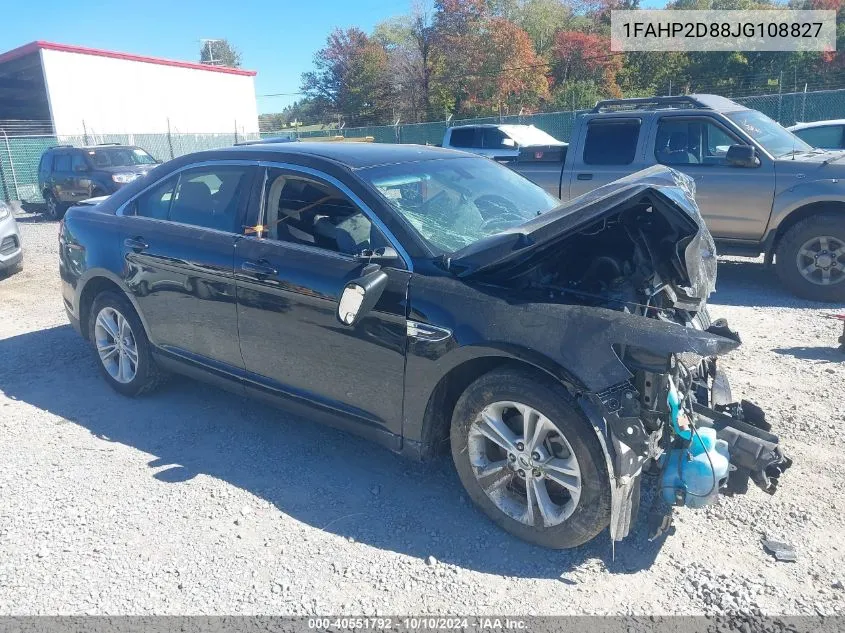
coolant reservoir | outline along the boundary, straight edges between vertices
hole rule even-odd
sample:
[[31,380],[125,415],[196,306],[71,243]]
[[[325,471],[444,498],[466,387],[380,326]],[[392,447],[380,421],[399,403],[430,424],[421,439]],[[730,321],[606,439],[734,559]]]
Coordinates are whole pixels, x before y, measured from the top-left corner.
[[670,450],[663,469],[662,482],[662,493],[665,501],[670,504],[681,504],[696,508],[703,507],[715,501],[719,490],[728,477],[729,467],[729,454],[727,441],[717,439],[716,431],[711,428],[699,428],[692,438],[688,448]]

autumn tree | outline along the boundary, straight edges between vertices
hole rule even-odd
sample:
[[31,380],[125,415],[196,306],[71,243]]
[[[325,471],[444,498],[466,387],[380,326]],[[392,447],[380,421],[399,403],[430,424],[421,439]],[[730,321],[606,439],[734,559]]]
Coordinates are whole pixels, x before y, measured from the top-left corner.
[[525,109],[536,109],[548,95],[548,80],[546,74],[546,66],[537,55],[527,32],[505,18],[495,17],[486,22],[482,32],[480,51],[481,63],[469,82],[472,101],[486,109],[503,114],[518,112]]
[[475,114],[471,94],[473,87],[470,82],[483,62],[483,36],[484,24],[490,17],[485,0],[436,0],[433,23],[432,46],[433,84],[430,91],[431,108],[436,111]]
[[569,82],[593,82],[606,96],[621,97],[621,90],[616,79],[622,69],[623,63],[622,55],[611,53],[609,36],[573,31],[564,31],[557,34],[552,52],[552,74],[558,89],[562,88]]

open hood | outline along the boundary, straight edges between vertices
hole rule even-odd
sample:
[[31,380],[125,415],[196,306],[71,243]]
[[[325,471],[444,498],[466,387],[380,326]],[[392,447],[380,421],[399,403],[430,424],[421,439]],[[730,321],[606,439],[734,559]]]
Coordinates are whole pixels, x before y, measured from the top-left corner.
[[[716,271],[716,250],[712,237],[705,225],[694,199],[694,180],[676,171],[662,166],[655,166],[623,178],[572,200],[528,222],[481,240],[454,253],[448,262],[449,269],[459,277],[481,276],[502,278],[518,274],[563,250],[571,249],[573,245],[564,242],[576,235],[592,235],[604,229],[609,218],[623,226],[631,242],[635,242],[661,281],[674,286],[687,303],[703,303],[715,289]],[[633,221],[633,209],[643,210],[659,221],[642,223],[642,212]]]

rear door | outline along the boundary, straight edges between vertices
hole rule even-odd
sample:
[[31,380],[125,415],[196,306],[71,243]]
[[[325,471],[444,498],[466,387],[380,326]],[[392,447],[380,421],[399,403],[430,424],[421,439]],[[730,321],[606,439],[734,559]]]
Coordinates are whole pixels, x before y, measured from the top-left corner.
[[624,118],[610,117],[593,119],[587,122],[582,147],[578,149],[580,159],[573,162],[573,172],[570,177],[568,198],[574,198],[643,168],[640,147],[643,134],[641,134],[642,122],[640,118]]
[[135,297],[152,342],[166,352],[225,373],[236,373],[244,369],[239,347],[233,263],[236,242],[241,237],[245,208],[257,169],[257,164],[246,162],[212,162],[189,167],[151,186],[122,208],[121,245],[124,261],[124,281]]

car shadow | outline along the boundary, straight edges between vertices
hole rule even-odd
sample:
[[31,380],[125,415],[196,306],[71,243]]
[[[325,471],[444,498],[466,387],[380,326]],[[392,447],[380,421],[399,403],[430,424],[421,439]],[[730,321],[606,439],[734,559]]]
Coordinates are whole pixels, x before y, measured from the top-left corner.
[[805,346],[795,346],[797,347],[779,348],[774,348],[772,351],[778,354],[791,356],[795,358],[806,360],[813,360],[831,363],[838,363],[845,362],[845,353],[837,348],[822,346],[813,347]]
[[314,527],[376,547],[425,559],[429,556],[460,567],[505,576],[560,578],[563,583],[577,584],[577,567],[592,559],[602,560],[610,573],[632,573],[651,566],[663,542],[648,542],[643,511],[632,534],[615,548],[615,557],[606,531],[585,546],[572,550],[552,551],[526,544],[496,527],[468,501],[448,456],[440,456],[427,463],[413,462],[367,441],[187,379],[174,379],[165,389],[145,397],[130,400],[114,392],[100,376],[90,347],[68,326],[58,326],[0,340],[0,392],[81,426],[103,441],[122,443],[154,456],[149,463],[149,476],[165,483],[187,482],[201,473],[219,479],[270,502],[280,511]]
[[839,307],[844,304],[816,302],[797,298],[782,286],[773,269],[756,260],[733,260],[720,259],[718,264],[717,291],[708,301],[716,305],[744,306],[751,307],[761,306],[772,307],[815,308],[821,309]]

